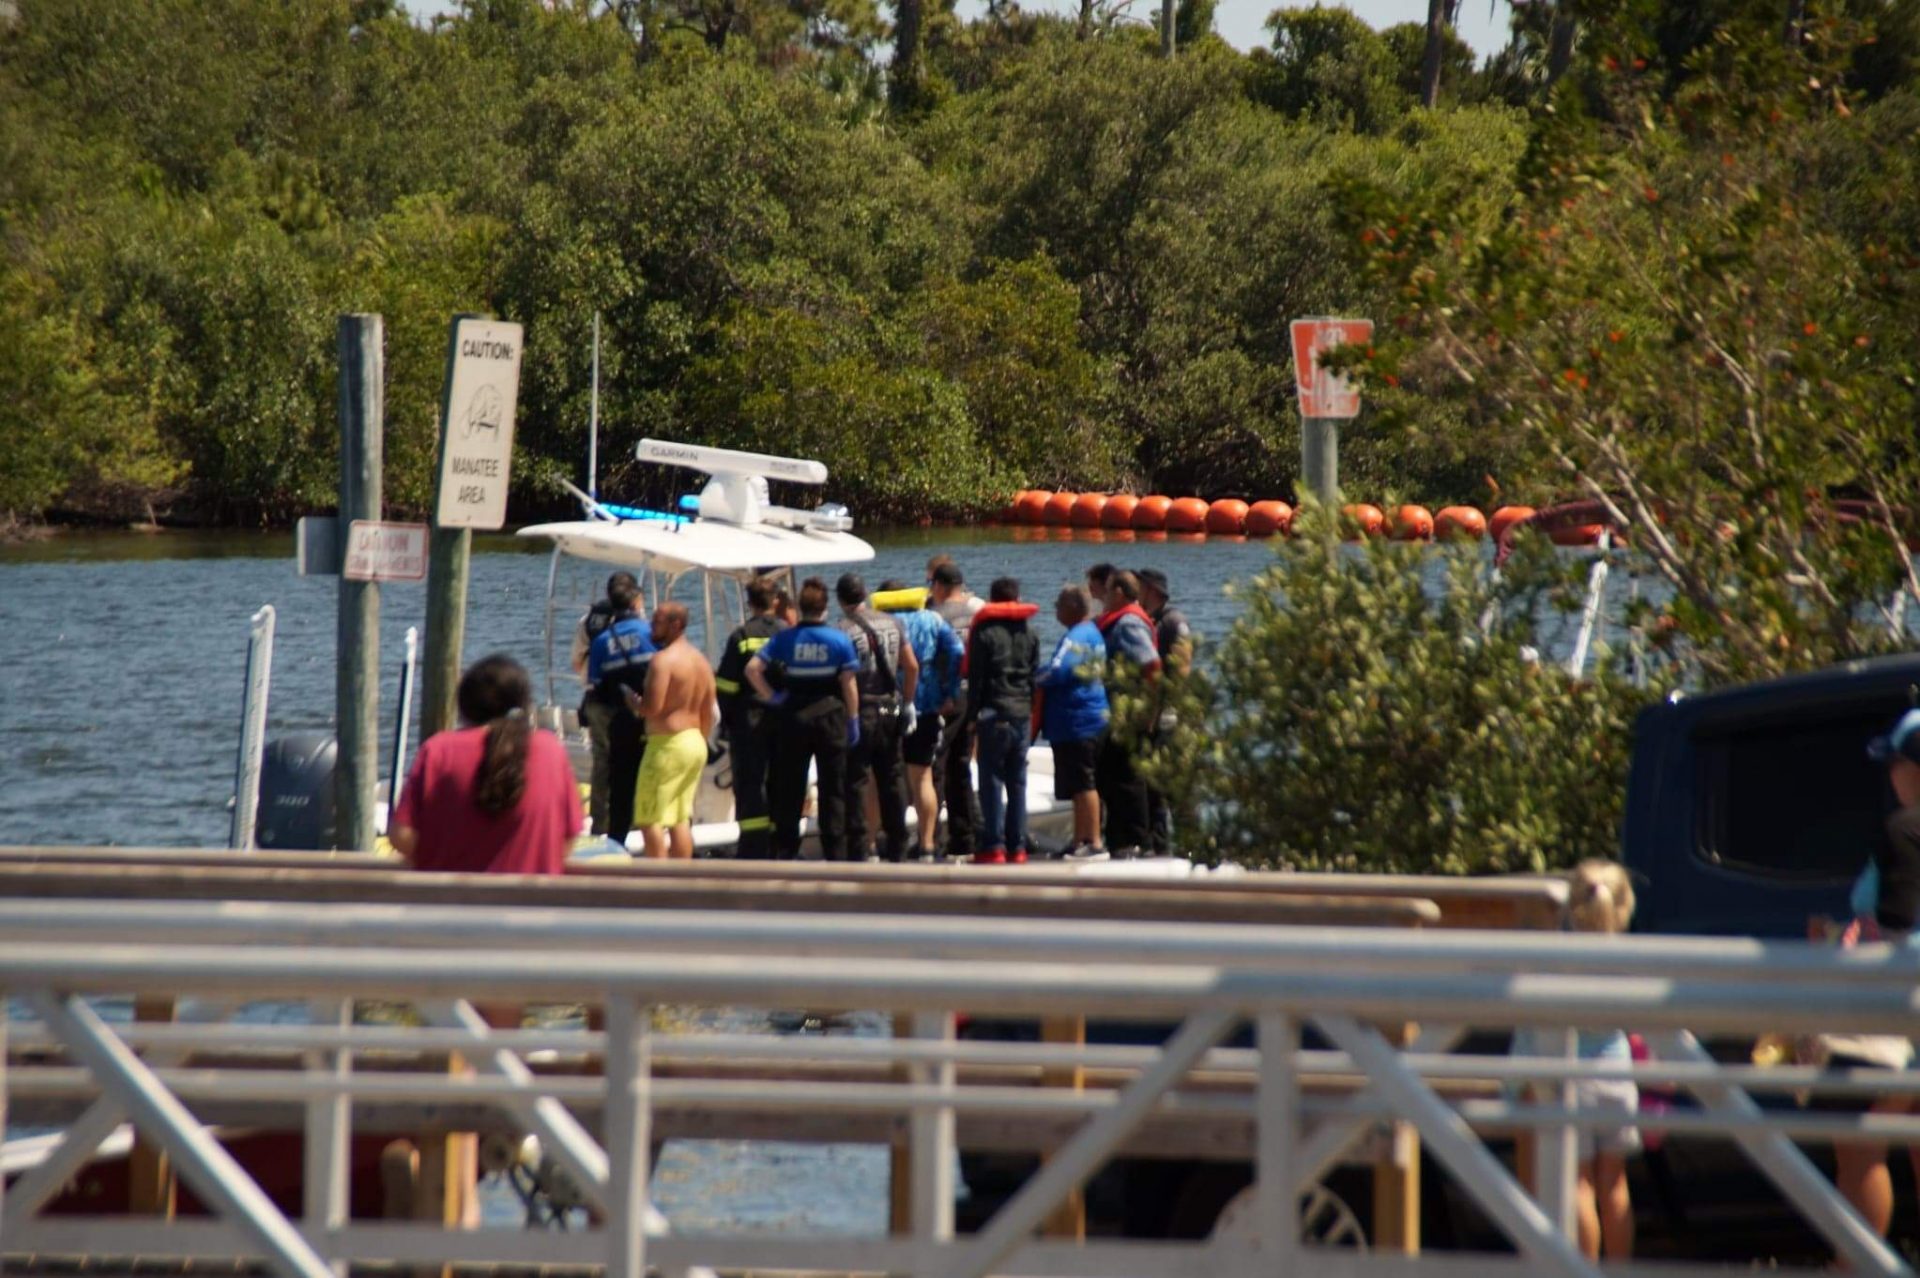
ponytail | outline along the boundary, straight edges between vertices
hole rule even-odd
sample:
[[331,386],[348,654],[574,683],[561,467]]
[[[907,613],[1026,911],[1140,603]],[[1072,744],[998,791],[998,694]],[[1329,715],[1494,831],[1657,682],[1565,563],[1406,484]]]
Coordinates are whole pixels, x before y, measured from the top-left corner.
[[1568,924],[1572,930],[1608,933],[1620,933],[1629,930],[1636,903],[1631,880],[1624,868],[1616,862],[1596,858],[1581,862],[1570,874],[1567,912]]
[[478,661],[463,676],[456,695],[462,719],[475,726],[486,725],[486,742],[483,758],[475,776],[473,796],[477,806],[488,815],[500,815],[515,809],[524,793],[532,727],[528,714],[532,692],[525,669],[509,657],[497,654]]

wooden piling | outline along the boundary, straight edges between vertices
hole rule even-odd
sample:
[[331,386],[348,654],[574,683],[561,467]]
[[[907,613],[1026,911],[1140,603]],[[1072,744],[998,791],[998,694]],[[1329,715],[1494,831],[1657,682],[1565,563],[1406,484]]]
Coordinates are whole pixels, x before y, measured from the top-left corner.
[[[375,807],[378,778],[379,585],[375,582],[349,580],[343,573],[339,582],[336,680],[338,761],[335,784],[337,847],[372,851],[376,836]],[[341,546],[346,547],[352,521],[380,519],[382,496],[384,384],[384,329],[380,315],[341,315],[338,326],[340,458],[339,518]]]
[[[1087,1214],[1084,1187],[1071,1192],[1047,1218],[1041,1230],[1044,1237],[1084,1242],[1086,1236]],[[1040,1029],[1041,1042],[1048,1044],[1065,1044],[1082,1047],[1086,1045],[1086,1021],[1084,1017],[1043,1018]],[[1042,1070],[1042,1085],[1079,1092],[1085,1089],[1086,1073],[1083,1065]]]
[[[168,1221],[174,1217],[177,1206],[177,1186],[166,1151],[142,1135],[137,1134],[128,1161],[128,1210],[130,1215],[159,1217]],[[137,1023],[172,1023],[176,1016],[176,1001],[170,997],[143,997],[135,999],[133,1015]]]

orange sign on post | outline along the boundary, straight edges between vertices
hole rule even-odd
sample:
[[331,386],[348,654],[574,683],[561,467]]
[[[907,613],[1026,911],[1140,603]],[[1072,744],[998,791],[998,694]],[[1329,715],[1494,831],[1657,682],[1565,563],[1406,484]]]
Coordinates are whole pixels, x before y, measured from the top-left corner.
[[1344,345],[1365,345],[1371,341],[1373,326],[1371,320],[1316,317],[1293,320],[1290,325],[1300,411],[1302,418],[1350,419],[1358,415],[1360,395],[1348,379],[1319,365],[1319,353]]

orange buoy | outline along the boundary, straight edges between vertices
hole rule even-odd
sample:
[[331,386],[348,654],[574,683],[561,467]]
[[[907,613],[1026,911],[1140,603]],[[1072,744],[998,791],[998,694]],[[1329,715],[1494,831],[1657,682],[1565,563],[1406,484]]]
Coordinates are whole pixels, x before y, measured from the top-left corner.
[[1290,530],[1293,510],[1287,503],[1277,500],[1263,500],[1254,503],[1249,507],[1245,526],[1247,534],[1254,537],[1264,537],[1287,534]]
[[1160,531],[1165,528],[1173,500],[1162,495],[1150,495],[1139,499],[1131,517],[1131,527],[1136,530]]
[[1341,509],[1343,532],[1347,539],[1352,540],[1380,536],[1384,530],[1386,522],[1384,513],[1376,506],[1364,503],[1344,505]]
[[1048,499],[1043,512],[1043,522],[1050,526],[1066,526],[1070,524],[1072,511],[1078,499],[1078,494],[1064,492],[1056,492]]
[[1214,501],[1209,505],[1205,522],[1206,530],[1211,534],[1236,535],[1243,533],[1246,529],[1250,509],[1247,503],[1238,499],[1227,498]]
[[1105,529],[1128,529],[1132,527],[1132,518],[1140,499],[1131,494],[1121,493],[1108,497],[1101,513],[1100,524]]
[[1496,510],[1492,516],[1489,525],[1489,534],[1497,542],[1503,539],[1511,528],[1522,521],[1530,519],[1537,513],[1534,508],[1526,506],[1505,506]]
[[1555,545],[1566,547],[1584,547],[1598,545],[1607,531],[1607,526],[1603,524],[1579,524],[1552,528],[1550,538]]
[[1168,510],[1165,525],[1168,532],[1185,533],[1197,533],[1206,531],[1209,506],[1207,502],[1196,497],[1184,497],[1173,500]]
[[1015,503],[1015,516],[1018,523],[1029,525],[1036,525],[1042,523],[1047,505],[1054,494],[1045,490],[1027,490],[1019,494]]
[[1092,529],[1100,527],[1103,510],[1109,499],[1104,493],[1083,493],[1078,496],[1071,508],[1069,522],[1073,528]]
[[1434,532],[1438,540],[1460,539],[1481,540],[1487,532],[1487,521],[1485,515],[1475,507],[1449,506],[1439,511],[1435,518]]
[[1411,541],[1424,541],[1433,539],[1435,529],[1435,519],[1427,508],[1416,505],[1401,505],[1395,511],[1392,522],[1391,534],[1394,540]]

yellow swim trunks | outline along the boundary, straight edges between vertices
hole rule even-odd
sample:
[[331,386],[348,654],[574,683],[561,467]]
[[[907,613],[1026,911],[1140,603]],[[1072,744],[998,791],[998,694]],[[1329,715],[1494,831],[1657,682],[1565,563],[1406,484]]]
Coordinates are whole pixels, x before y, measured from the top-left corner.
[[707,739],[700,730],[691,728],[669,735],[648,735],[636,787],[633,822],[636,827],[669,827],[690,822],[695,795],[708,757]]

